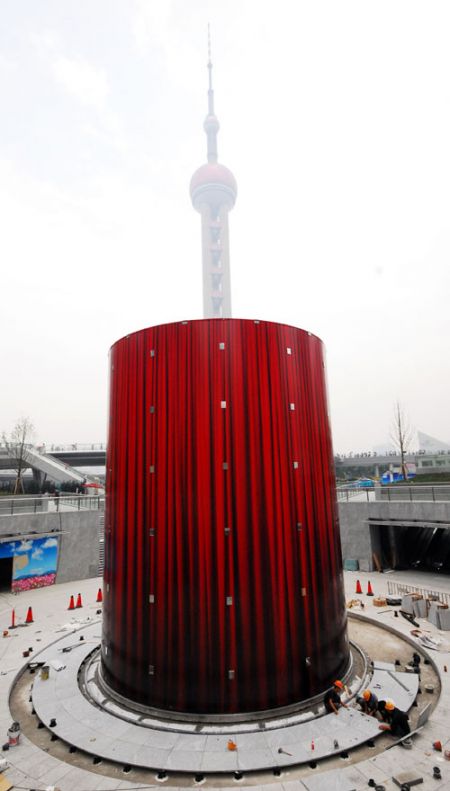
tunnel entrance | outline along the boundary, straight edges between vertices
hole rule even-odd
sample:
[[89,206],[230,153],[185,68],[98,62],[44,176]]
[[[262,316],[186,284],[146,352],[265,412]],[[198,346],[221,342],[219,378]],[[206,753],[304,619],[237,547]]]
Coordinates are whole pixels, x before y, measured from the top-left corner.
[[406,526],[388,524],[376,526],[371,525],[374,553],[382,569],[408,570],[412,569],[450,574],[450,528],[434,526]]
[[12,557],[0,558],[0,593],[11,592],[13,569],[13,562],[14,558]]

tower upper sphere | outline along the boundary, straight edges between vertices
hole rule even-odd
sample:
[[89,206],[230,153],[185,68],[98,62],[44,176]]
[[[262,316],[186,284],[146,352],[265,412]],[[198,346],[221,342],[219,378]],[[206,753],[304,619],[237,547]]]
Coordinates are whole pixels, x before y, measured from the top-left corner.
[[229,169],[221,164],[208,162],[196,170],[191,179],[190,186],[190,194],[194,208],[200,211],[203,204],[207,203],[213,207],[218,207],[225,204],[230,210],[234,205],[237,194],[237,185],[235,177]]

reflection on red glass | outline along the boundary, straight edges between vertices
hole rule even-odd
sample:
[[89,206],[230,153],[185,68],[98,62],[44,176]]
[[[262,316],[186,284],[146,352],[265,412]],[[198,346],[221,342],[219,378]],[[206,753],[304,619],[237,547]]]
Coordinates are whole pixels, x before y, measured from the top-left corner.
[[151,327],[119,340],[111,350],[110,410],[107,467],[106,543],[103,672],[110,686],[122,695],[149,705],[170,710],[208,713],[255,711],[292,704],[320,693],[348,667],[349,657],[334,474],[321,340],[305,331],[281,324],[232,319],[211,319]]

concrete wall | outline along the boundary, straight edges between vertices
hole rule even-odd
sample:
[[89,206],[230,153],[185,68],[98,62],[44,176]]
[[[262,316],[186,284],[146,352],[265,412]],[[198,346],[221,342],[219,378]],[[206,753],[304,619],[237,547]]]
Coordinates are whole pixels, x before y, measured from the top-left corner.
[[27,536],[38,539],[39,535],[50,533],[59,536],[60,546],[58,556],[57,582],[65,582],[97,576],[99,559],[99,519],[104,513],[98,510],[84,510],[72,512],[65,511],[45,513],[8,515],[0,515],[0,539],[7,537],[12,540]]
[[423,527],[447,527],[450,523],[450,502],[360,502],[350,501],[339,503],[339,513],[342,549],[343,559],[357,559],[361,570],[372,571],[374,567],[373,562],[373,553],[379,554],[378,535],[378,530],[371,525],[369,520],[375,520],[379,523],[389,524],[394,527],[412,524]]
[[[72,512],[67,511],[30,514],[0,515],[0,538],[19,538],[24,535],[53,533],[60,536],[60,546],[58,562],[57,582],[64,582],[97,576],[99,559],[99,520],[103,515],[103,511],[93,510],[84,510]],[[373,560],[373,553],[380,554],[378,529],[370,524],[370,520],[374,520],[395,526],[412,523],[422,526],[445,526],[450,524],[450,502],[388,502],[384,501],[364,502],[349,501],[339,503],[339,516],[343,559],[357,559],[361,570],[372,571],[374,567]]]
[[371,546],[370,527],[368,522],[369,508],[372,503],[364,502],[350,502],[339,503],[339,516],[342,550],[342,555],[343,559],[358,559],[360,570],[372,570],[371,561],[373,551]]

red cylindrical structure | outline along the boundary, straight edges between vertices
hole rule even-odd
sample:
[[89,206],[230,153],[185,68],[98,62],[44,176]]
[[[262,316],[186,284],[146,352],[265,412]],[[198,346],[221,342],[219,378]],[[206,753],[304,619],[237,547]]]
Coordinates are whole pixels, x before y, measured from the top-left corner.
[[316,336],[291,326],[251,320],[209,319],[150,327],[119,340],[111,349],[110,413],[107,461],[106,546],[102,656],[102,674],[112,690],[137,702],[162,709],[196,713],[243,713],[290,705],[320,693],[349,668],[349,653],[333,463],[326,393],[322,342]]

